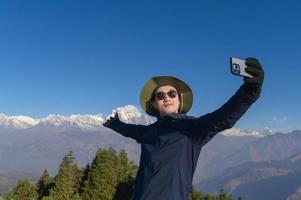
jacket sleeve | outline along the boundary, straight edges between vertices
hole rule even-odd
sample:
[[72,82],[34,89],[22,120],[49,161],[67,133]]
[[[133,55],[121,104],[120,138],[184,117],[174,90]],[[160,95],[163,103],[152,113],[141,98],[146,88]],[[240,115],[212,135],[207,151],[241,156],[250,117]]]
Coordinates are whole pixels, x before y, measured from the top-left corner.
[[126,137],[129,137],[135,140],[139,143],[146,143],[151,142],[153,134],[149,133],[149,126],[142,125],[128,124],[123,122],[118,119],[119,120],[116,120],[112,121],[111,128],[112,129],[118,133]]
[[252,104],[256,101],[256,97],[255,97],[250,93],[248,93],[245,89],[243,84],[232,97],[222,106],[218,109],[213,112],[204,115],[198,118],[191,119],[186,121],[182,126],[183,129],[185,125],[187,129],[185,130],[189,135],[193,137],[194,141],[203,146],[213,138],[217,133],[229,128],[233,127],[238,120],[239,120]]

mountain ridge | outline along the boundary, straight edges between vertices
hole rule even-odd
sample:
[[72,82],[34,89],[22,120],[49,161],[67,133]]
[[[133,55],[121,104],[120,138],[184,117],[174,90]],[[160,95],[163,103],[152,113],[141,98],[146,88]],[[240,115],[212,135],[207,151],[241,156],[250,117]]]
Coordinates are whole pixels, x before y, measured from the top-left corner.
[[[7,131],[12,131],[28,129],[56,128],[56,130],[62,132],[70,130],[79,129],[83,131],[99,131],[103,126],[102,124],[109,118],[115,115],[118,112],[120,120],[126,123],[139,124],[149,125],[155,121],[155,118],[149,116],[141,113],[139,109],[132,105],[124,105],[126,106],[114,108],[110,114],[104,117],[103,114],[71,114],[66,116],[57,114],[50,114],[44,118],[36,119],[29,116],[22,115],[14,116],[7,116],[0,112],[0,132]],[[232,128],[224,131],[220,134],[231,137],[238,137],[245,136],[258,137],[258,138],[273,134],[272,130],[268,128],[261,130],[245,130],[238,128]]]

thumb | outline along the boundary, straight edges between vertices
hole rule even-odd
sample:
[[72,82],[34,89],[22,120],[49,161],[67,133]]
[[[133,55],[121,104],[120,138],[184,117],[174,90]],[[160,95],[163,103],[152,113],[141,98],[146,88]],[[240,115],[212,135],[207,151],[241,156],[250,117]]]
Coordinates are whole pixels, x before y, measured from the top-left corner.
[[119,119],[118,113],[116,112],[114,117],[115,119]]

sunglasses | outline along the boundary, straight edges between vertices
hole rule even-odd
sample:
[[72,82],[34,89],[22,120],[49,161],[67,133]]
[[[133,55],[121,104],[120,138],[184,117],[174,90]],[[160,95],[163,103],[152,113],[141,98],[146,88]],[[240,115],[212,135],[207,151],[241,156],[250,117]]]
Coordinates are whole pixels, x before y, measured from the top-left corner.
[[176,90],[171,90],[165,93],[166,92],[157,92],[155,95],[158,100],[163,100],[165,98],[165,94],[166,94],[171,98],[175,98],[177,95],[178,94]]

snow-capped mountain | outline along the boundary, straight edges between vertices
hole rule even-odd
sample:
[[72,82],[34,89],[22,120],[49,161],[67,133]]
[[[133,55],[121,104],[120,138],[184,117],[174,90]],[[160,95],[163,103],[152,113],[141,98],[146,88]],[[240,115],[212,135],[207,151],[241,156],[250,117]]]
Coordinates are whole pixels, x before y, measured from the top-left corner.
[[42,128],[54,128],[58,129],[62,132],[70,130],[75,128],[76,129],[80,129],[83,131],[96,131],[101,127],[104,120],[101,116],[100,114],[96,115],[78,115],[80,114],[75,115],[75,114],[68,116],[57,115],[51,114],[45,118],[41,119],[39,125],[38,123],[37,127]]
[[[117,112],[120,120],[126,123],[139,124],[143,124],[145,125],[153,123],[155,119],[146,115],[142,114],[135,106],[131,105],[127,105],[122,107],[118,107],[112,110],[111,114],[105,117],[102,116],[102,114],[91,115],[87,115],[73,114],[68,116],[64,116],[56,114],[51,114],[44,118],[38,119],[34,119],[28,116],[21,115],[19,116],[7,116],[4,114],[0,114],[0,130],[19,130],[31,128],[38,130],[50,129],[54,129],[57,131],[62,132],[74,130],[74,129],[79,130],[86,132],[97,131],[103,128],[103,123]],[[273,134],[272,130],[267,128],[263,130],[244,130],[237,128],[233,128],[225,130],[221,133],[225,136],[235,137],[244,136],[258,137],[258,138]]]
[[149,124],[153,122],[152,118],[142,114],[136,107],[131,105],[128,105],[123,107],[118,107],[112,110],[111,114],[106,117],[103,117],[102,114],[92,115],[87,115],[73,114],[68,116],[64,116],[56,114],[51,114],[44,118],[40,119],[34,119],[30,117],[26,116],[11,116],[9,117],[3,114],[0,114],[0,129],[5,131],[10,130],[14,130],[27,129],[29,128],[38,130],[51,129],[55,129],[56,131],[63,132],[72,130],[79,129],[84,132],[97,131],[103,128],[103,123],[117,112],[119,116],[120,120],[126,123],[141,124]]
[[117,111],[120,120],[126,123],[140,124],[144,124],[145,125],[153,123],[154,120],[152,118],[142,114],[136,107],[131,105],[129,105],[122,107],[117,107],[115,110],[114,108],[112,112],[107,118],[107,119],[114,116]]
[[226,130],[221,133],[222,134],[225,136],[246,136],[259,137],[257,138],[262,137],[273,134],[273,131],[270,129],[266,128],[263,130],[242,130],[238,128],[231,128]]
[[22,115],[18,116],[6,116],[6,115],[1,113],[0,116],[0,128],[3,129],[23,129],[32,127],[38,124],[39,122],[39,120],[31,118],[31,117],[26,116]]

